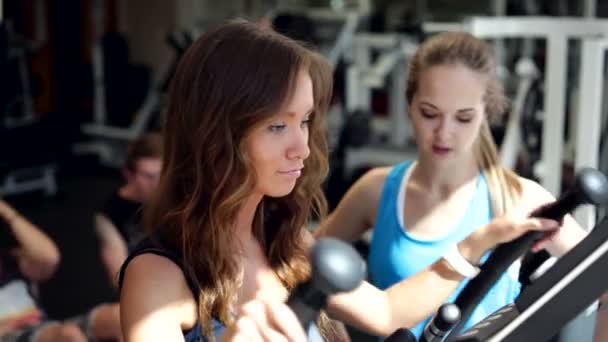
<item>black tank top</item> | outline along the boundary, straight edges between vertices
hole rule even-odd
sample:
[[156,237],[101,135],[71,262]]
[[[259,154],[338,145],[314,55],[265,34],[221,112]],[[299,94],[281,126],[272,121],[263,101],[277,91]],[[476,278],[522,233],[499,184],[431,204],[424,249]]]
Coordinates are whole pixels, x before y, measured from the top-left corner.
[[[158,241],[147,238],[140,241],[132,250],[122,266],[119,275],[119,288],[121,290],[125,271],[130,261],[139,255],[149,253],[158,255],[167,258],[177,265],[182,271],[189,287],[192,292],[193,298],[197,301],[200,291],[200,287],[196,278],[191,270],[184,262],[180,254],[172,250],[160,241]],[[198,322],[189,330],[183,331],[185,342],[206,342],[207,340],[202,333],[200,322]],[[216,319],[212,320],[213,330],[217,341],[225,329],[225,325]]]

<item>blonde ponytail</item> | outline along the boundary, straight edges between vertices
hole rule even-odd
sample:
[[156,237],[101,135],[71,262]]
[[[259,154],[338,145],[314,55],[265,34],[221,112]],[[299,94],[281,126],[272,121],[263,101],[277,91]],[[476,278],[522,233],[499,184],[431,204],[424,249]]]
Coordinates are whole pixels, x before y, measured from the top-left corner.
[[522,191],[522,186],[517,175],[513,172],[505,168],[501,165],[496,145],[493,139],[489,125],[488,120],[484,119],[480,129],[477,141],[477,152],[476,156],[479,167],[485,175],[489,190],[494,217],[503,215],[511,210],[520,199]]

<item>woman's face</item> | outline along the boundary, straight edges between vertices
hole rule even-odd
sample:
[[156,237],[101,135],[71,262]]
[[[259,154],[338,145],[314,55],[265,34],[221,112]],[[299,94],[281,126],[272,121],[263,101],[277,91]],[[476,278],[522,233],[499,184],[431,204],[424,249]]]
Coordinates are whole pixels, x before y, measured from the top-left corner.
[[410,110],[420,157],[434,164],[440,164],[457,162],[465,158],[470,159],[477,138],[485,115],[485,106],[484,99],[487,81],[483,75],[459,64],[433,66],[421,72],[417,90],[413,97]]
[[273,197],[279,197],[287,195],[294,189],[297,179],[302,175],[305,159],[311,154],[308,143],[309,135],[309,123],[314,107],[314,102],[312,80],[307,72],[302,71],[298,74],[293,95],[281,111],[253,129],[246,139],[246,145],[247,153],[255,170],[257,178],[256,193]]

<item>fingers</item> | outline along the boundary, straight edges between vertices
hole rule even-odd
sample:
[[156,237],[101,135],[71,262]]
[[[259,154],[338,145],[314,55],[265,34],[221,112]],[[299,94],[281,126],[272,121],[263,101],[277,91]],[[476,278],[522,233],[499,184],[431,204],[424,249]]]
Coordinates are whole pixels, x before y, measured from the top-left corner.
[[276,320],[269,316],[268,304],[260,300],[255,300],[246,304],[242,309],[242,314],[256,325],[258,334],[263,341],[288,341],[279,331],[281,331],[280,325],[278,328],[272,323]]
[[236,321],[235,325],[237,332],[231,340],[231,341],[236,342],[262,342],[264,341],[261,335],[260,330],[254,319],[248,316],[242,316]]
[[549,232],[554,231],[558,229],[560,225],[557,221],[549,219],[539,218],[529,218],[520,223],[515,225],[515,229],[519,231],[520,235],[529,231],[540,231]]
[[559,228],[560,224],[559,222],[554,220],[541,218],[516,218],[512,215],[508,215],[494,220],[488,225],[476,232],[477,236],[474,240],[484,244],[484,246],[488,246],[492,247],[498,244],[511,241],[530,231],[550,232]]
[[306,338],[303,330],[298,320],[293,312],[282,302],[257,299],[249,302],[241,308],[240,316],[235,325],[236,332],[230,341],[255,341],[286,342],[290,341],[297,342],[305,342]]
[[549,241],[552,236],[556,232],[560,225],[557,221],[549,219],[539,218],[531,218],[524,220],[521,224],[516,224],[514,228],[517,232],[513,238],[517,238],[530,231],[545,232],[547,234],[532,247],[533,249],[537,248],[543,249]]
[[542,231],[542,230],[547,231],[554,230],[560,227],[560,222],[559,222],[555,220],[542,218],[532,218],[529,220],[535,221],[535,229],[533,230],[537,230]]
[[288,306],[281,302],[275,302],[266,305],[268,316],[273,325],[278,327],[280,331],[284,333],[287,338],[291,341],[298,342],[306,342],[307,338],[305,333],[298,319],[293,311]]
[[540,240],[535,243],[532,248],[532,252],[536,253],[546,248],[549,243],[550,243],[557,233],[559,231],[556,229],[546,233],[544,237]]

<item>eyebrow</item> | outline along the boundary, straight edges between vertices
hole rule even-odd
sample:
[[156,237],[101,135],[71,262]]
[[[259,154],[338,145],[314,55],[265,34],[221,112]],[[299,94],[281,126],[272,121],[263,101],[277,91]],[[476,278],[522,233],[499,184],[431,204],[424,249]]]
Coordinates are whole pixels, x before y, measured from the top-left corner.
[[[314,107],[310,109],[305,113],[304,117],[305,116],[307,116],[313,113],[314,109]],[[286,114],[289,116],[296,116],[296,112],[290,111],[289,110]]]
[[[436,110],[441,111],[439,108],[431,103],[425,101],[421,101],[420,103],[421,105],[423,104],[431,107]],[[456,111],[460,113],[462,112],[466,112],[475,111],[475,109],[471,107],[469,108],[463,108]]]

